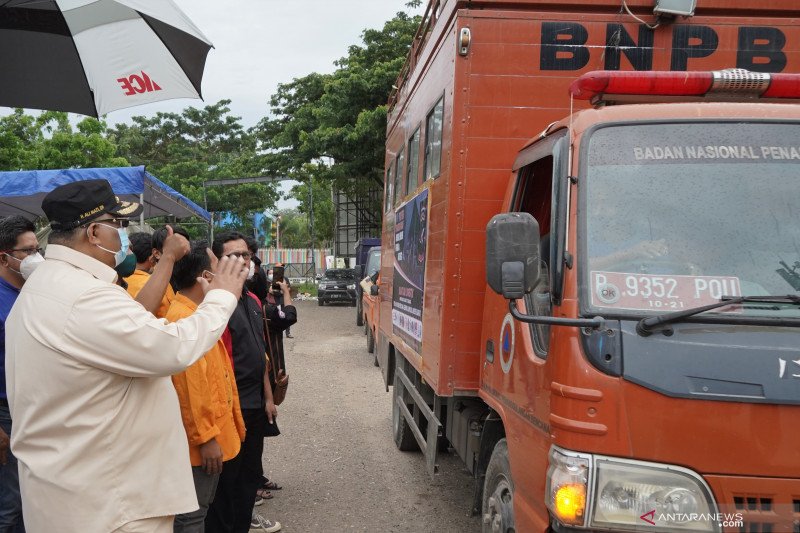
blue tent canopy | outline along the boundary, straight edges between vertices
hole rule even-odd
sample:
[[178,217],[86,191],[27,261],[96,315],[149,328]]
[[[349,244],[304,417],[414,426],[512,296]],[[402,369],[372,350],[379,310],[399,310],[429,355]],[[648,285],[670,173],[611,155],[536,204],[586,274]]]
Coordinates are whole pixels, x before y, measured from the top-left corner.
[[40,205],[44,196],[58,186],[75,181],[100,178],[108,180],[117,196],[124,200],[144,203],[144,218],[151,218],[169,215],[181,218],[196,216],[208,221],[211,217],[207,211],[159,180],[146,171],[144,166],[128,167],[0,172],[0,216],[20,214],[29,218],[33,218],[44,215]]

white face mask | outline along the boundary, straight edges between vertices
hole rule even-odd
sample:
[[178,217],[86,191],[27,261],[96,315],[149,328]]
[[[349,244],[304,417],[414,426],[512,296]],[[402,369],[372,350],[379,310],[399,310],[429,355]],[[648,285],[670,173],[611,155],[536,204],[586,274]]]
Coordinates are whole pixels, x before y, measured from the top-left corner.
[[8,266],[13,270],[21,275],[23,279],[27,280],[36,268],[42,264],[46,259],[38,252],[33,255],[29,255],[22,260],[8,254],[6,255],[20,262],[20,270],[16,270]]
[[249,270],[247,280],[251,280],[254,276],[255,272],[255,265],[253,261],[251,260],[249,264]]
[[21,262],[20,267],[20,272],[23,279],[27,280],[30,276],[40,265],[44,263],[45,259],[41,254],[37,252],[36,254],[27,257]]

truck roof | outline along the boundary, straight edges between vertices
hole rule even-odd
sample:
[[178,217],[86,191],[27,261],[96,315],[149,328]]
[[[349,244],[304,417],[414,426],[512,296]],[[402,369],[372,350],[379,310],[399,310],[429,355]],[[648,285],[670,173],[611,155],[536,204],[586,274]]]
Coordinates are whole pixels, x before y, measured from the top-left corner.
[[[580,135],[591,127],[599,123],[675,120],[743,119],[762,120],[800,120],[800,103],[777,104],[773,103],[723,102],[689,102],[683,103],[635,104],[616,105],[581,110],[566,118],[550,125],[546,131],[548,136],[562,128],[571,128],[574,135]],[[541,133],[527,142],[520,152],[514,164],[514,171],[527,164],[524,157],[526,149],[543,137]]]

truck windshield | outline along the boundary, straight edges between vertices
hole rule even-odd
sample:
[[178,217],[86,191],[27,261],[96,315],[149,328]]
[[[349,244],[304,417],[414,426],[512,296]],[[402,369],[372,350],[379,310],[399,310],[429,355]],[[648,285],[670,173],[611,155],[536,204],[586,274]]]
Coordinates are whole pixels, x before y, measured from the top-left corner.
[[381,253],[380,248],[374,248],[370,251],[365,271],[365,275],[368,277],[372,277],[380,268]]
[[[750,123],[690,122],[662,124],[618,125],[597,129],[589,139],[582,196],[581,240],[582,272],[585,305],[592,309],[612,310],[640,315],[691,308],[719,301],[722,296],[795,295],[800,287],[800,125],[787,123]],[[796,317],[800,312],[791,302],[749,303],[709,311],[745,315]]]

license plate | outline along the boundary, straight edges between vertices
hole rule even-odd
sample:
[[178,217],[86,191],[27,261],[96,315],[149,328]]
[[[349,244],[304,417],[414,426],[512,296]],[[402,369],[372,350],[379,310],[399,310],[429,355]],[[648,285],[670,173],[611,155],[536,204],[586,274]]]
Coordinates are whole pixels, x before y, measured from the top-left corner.
[[591,273],[592,292],[591,293],[592,306],[632,310],[677,310],[705,305],[719,301],[722,296],[741,296],[740,283],[738,277],[714,276],[658,275],[596,271]]
[[333,294],[332,293],[331,298],[340,298],[343,296],[339,294]]

